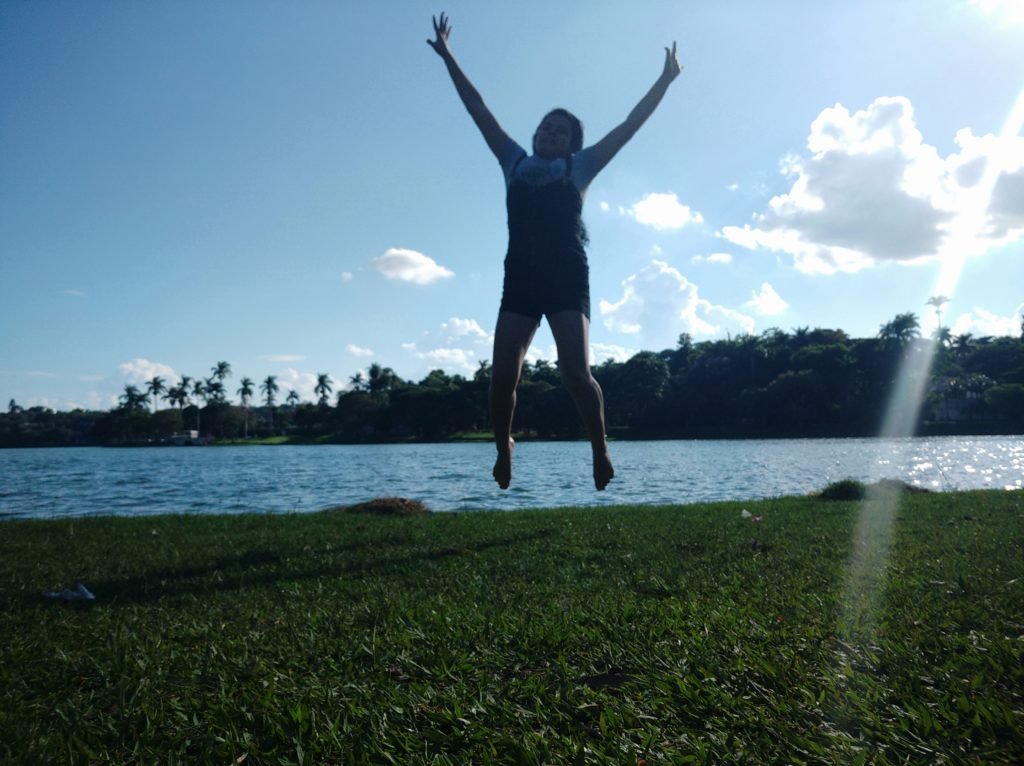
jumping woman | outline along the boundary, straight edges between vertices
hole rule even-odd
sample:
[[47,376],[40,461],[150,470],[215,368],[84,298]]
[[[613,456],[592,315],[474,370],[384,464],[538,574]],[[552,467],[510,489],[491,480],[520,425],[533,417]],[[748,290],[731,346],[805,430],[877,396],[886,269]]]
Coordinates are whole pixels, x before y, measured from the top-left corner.
[[511,434],[517,387],[526,354],[542,317],[546,316],[556,343],[560,374],[576,404],[592,446],[594,487],[603,491],[615,474],[606,443],[603,393],[590,371],[588,341],[590,318],[589,271],[585,249],[587,234],[581,217],[583,197],[590,183],[651,115],[681,70],[674,44],[665,50],[664,68],[653,86],[622,122],[597,143],[584,149],[582,124],[565,109],[553,109],[542,120],[533,137],[531,155],[506,134],[454,58],[448,41],[452,29],[445,14],[433,19],[435,39],[427,41],[445,63],[458,94],[488,146],[501,165],[506,181],[509,242],[505,260],[503,293],[494,337],[490,401],[497,455],[492,476],[503,490],[511,483],[513,441]]

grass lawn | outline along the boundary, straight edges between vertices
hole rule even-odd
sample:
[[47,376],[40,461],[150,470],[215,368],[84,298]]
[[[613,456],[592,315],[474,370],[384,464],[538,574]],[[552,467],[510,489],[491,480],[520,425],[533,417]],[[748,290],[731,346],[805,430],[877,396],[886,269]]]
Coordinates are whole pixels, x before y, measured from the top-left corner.
[[[1024,494],[1007,491],[901,496],[887,537],[885,509],[878,505],[804,498],[699,505],[439,514],[397,518],[334,512],[264,516],[171,516],[0,523],[0,761],[5,763],[424,764],[1007,764],[1024,762]],[[60,603],[40,594],[83,582],[97,597],[92,604]]]

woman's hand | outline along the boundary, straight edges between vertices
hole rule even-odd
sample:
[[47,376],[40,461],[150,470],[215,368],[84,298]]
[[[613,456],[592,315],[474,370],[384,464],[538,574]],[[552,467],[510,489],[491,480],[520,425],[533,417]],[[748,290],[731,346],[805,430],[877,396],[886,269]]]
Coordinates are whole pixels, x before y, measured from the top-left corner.
[[448,38],[451,32],[449,20],[442,11],[439,20],[432,16],[432,20],[435,34],[435,40],[427,40],[427,43],[443,58],[451,53],[448,43]]
[[665,47],[665,61],[662,76],[666,83],[670,83],[680,74],[682,67],[677,58],[677,51],[676,42],[674,41],[671,48]]

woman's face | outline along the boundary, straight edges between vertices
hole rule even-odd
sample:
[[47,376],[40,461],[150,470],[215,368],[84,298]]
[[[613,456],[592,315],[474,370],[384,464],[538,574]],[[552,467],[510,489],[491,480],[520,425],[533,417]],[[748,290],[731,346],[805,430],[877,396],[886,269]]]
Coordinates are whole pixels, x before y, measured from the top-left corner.
[[570,150],[572,134],[572,127],[570,121],[562,115],[556,114],[550,114],[544,118],[537,130],[534,139],[534,153],[545,159],[552,159],[570,154]]

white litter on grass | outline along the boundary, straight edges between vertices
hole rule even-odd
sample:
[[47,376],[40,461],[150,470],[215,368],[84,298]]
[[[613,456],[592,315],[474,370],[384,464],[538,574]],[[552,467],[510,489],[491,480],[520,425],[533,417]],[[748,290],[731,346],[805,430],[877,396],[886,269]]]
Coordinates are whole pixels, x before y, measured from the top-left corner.
[[752,515],[748,510],[744,509],[741,512],[741,517],[745,519],[749,519],[752,518]]
[[50,591],[43,594],[46,598],[65,601],[95,601],[95,596],[83,583],[78,583],[74,589],[68,588],[58,591]]

